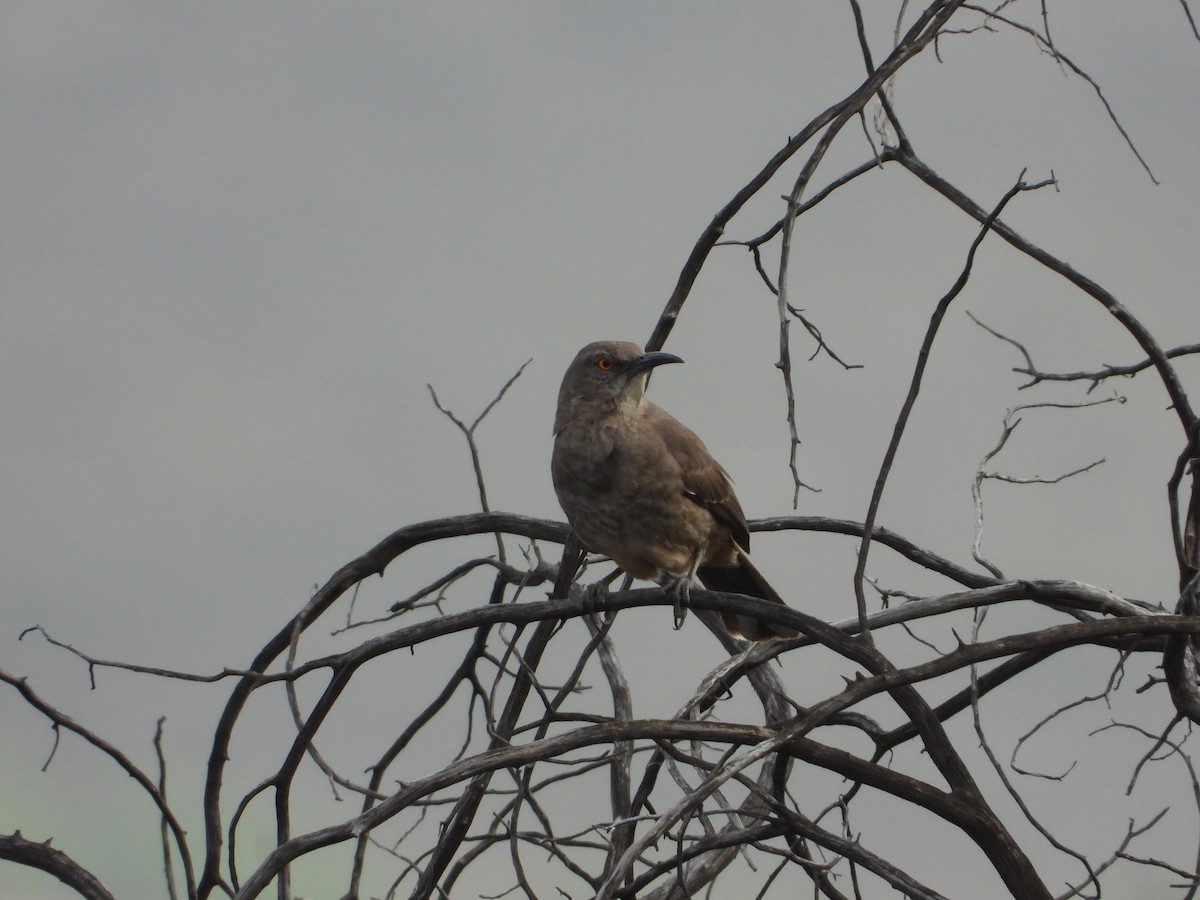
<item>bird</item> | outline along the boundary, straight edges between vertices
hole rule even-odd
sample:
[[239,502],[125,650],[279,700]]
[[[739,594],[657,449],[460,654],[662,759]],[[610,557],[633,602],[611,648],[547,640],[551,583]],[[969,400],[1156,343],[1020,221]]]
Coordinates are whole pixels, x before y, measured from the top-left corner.
[[[551,472],[556,495],[577,537],[587,550],[610,557],[630,577],[656,582],[676,592],[676,628],[681,624],[688,589],[694,579],[709,590],[738,593],[787,605],[750,561],[748,524],[728,474],[694,432],[644,396],[649,373],[658,366],[684,362],[679,356],[661,351],[646,352],[636,342],[598,341],[583,347],[566,370],[560,388],[555,419]],[[796,630],[742,614],[721,612],[722,624],[730,634],[756,642],[796,636]]]

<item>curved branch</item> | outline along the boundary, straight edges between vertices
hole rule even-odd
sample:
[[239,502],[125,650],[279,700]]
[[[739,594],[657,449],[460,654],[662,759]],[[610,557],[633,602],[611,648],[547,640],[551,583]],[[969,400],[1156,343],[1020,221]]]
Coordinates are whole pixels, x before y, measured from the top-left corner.
[[10,835],[0,835],[0,860],[5,860],[46,872],[88,900],[114,900],[113,896],[95,876],[65,853],[50,846],[49,840],[42,843],[32,842],[24,838],[19,830]]
[[[997,220],[992,223],[992,230],[1012,246],[1070,282],[1102,305],[1131,335],[1154,365],[1186,433],[1190,432],[1196,417],[1181,383],[1167,356],[1149,330],[1110,293],[1098,284],[1069,265],[1023,237],[1002,221]],[[896,161],[919,179],[976,220],[982,222],[987,219],[988,213],[961,191],[942,178],[906,147],[886,149],[882,158]]]
[[185,837],[185,833],[153,780],[139,768],[119,749],[46,702],[30,687],[25,679],[0,670],[0,680],[13,686],[28,704],[52,721],[56,729],[64,728],[74,733],[112,759],[128,775],[133,778],[154,803],[175,841],[184,873],[189,897],[196,896],[196,886],[192,860]]
[[965,287],[971,272],[976,252],[1007,203],[1019,193],[1036,188],[1042,185],[1027,185],[1019,179],[1005,194],[989,214],[983,219],[981,227],[971,245],[961,272],[949,291],[939,300],[933,312],[914,367],[909,389],[898,416],[875,483],[868,507],[853,583],[862,639],[869,641],[870,637],[864,590],[865,573],[871,542],[870,537],[891,467],[921,387],[926,364],[942,321],[951,303]]
[[759,190],[766,185],[785,163],[816,134],[839,119],[848,120],[907,62],[934,40],[951,16],[962,4],[964,0],[936,0],[918,16],[917,20],[893,51],[855,91],[814,118],[779,150],[767,163],[715,216],[697,241],[683,267],[674,289],[646,345],[647,350],[661,349],[670,333],[708,255],[721,238],[728,223]]
[[215,729],[204,793],[206,855],[198,893],[204,899],[215,887],[225,885],[221,873],[220,851],[223,843],[220,810],[220,792],[234,726],[251,693],[263,680],[255,674],[262,673],[288,648],[294,633],[308,627],[353,585],[373,575],[381,575],[388,565],[405,552],[424,543],[456,537],[501,532],[521,535],[535,540],[566,541],[570,530],[562,523],[513,514],[483,512],[428,521],[401,528],[334,574],[295,617],[262,648],[249,667],[250,674],[243,676],[235,687]]
[[[911,685],[978,662],[1032,650],[1076,646],[1120,634],[1200,634],[1200,617],[1142,616],[1070,624],[966,646],[932,661],[902,670],[893,669],[851,682],[844,691],[811,709],[784,733],[764,727],[716,723],[642,720],[587,727],[525,745],[497,747],[404,786],[400,791],[352,820],[292,838],[278,848],[245,880],[238,898],[255,897],[293,858],[349,839],[384,822],[415,801],[464,780],[485,778],[498,769],[519,766],[593,744],[641,738],[703,740],[741,744],[771,743],[777,748],[786,743],[790,753],[794,740],[839,711],[886,690],[911,705]],[[854,777],[947,816],[980,843],[1010,886],[1015,878],[1027,887],[1035,883],[1013,874],[1023,857],[976,795],[945,794],[841,751],[807,748],[796,756],[815,762],[818,756]],[[573,601],[475,609],[469,615],[518,621],[562,616]],[[782,622],[811,631],[847,655],[862,656],[865,648],[829,626],[794,610],[784,610]],[[691,603],[698,608],[726,608],[762,617],[774,604],[736,595],[694,590]],[[645,589],[579,602],[614,610],[650,601],[665,606],[674,604],[673,596],[661,589]]]

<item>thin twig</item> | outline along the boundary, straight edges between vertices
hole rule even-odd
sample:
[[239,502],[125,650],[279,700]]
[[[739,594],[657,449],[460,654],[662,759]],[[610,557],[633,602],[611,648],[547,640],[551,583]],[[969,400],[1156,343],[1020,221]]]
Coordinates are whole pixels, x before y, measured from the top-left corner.
[[863,585],[871,538],[883,491],[906,426],[921,388],[925,367],[942,320],[951,303],[965,287],[972,268],[976,251],[1007,203],[1019,193],[1044,187],[1048,182],[1029,185],[1019,179],[1005,194],[984,221],[969,249],[962,271],[951,288],[937,303],[918,354],[909,389],[901,409],[875,483],[864,524],[864,532],[859,551],[853,584],[861,630],[860,639],[869,642],[870,638],[865,595]]
[[[482,511],[486,512],[490,511],[479,451],[475,438],[475,431],[485,418],[502,399],[506,393],[533,360],[529,359],[519,367],[500,389],[496,395],[484,408],[469,426],[448,409],[441,404],[435,390],[431,384],[426,384],[435,407],[447,417],[463,434],[467,442],[471,458]],[[499,561],[506,562],[506,554],[501,532],[495,532]]]

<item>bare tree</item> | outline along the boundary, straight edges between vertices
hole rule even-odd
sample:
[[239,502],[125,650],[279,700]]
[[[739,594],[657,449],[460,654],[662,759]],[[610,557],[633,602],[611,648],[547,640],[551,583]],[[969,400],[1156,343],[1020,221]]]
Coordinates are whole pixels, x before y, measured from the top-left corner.
[[[893,78],[909,61],[982,30],[1018,33],[1091,88],[1139,163],[1150,172],[1095,81],[1058,48],[1047,3],[1027,22],[1006,2],[984,6],[952,0],[900,11],[887,53],[871,46],[860,3],[850,0],[865,75],[858,87],[799,128],[703,229],[646,344],[664,346],[712,252],[719,246],[744,247],[774,302],[795,501],[804,490],[793,378],[799,322],[805,352],[850,369],[793,297],[796,224],[850,185],[880,174],[912,179],[965,215],[958,277],[912,310],[929,320],[880,462],[867,508],[854,518],[794,516],[752,521],[754,532],[787,532],[798,548],[814,532],[840,536],[855,549],[845,621],[831,622],[739,595],[692,590],[691,607],[724,650],[671,718],[637,718],[633,698],[647,686],[628,677],[611,627],[622,610],[672,605],[674,597],[658,588],[588,589],[584,572],[610,573],[602,560],[586,560],[563,523],[490,509],[476,429],[518,378],[518,371],[470,426],[432,398],[469,444],[482,511],[406,525],[333,574],[243,669],[197,675],[96,658],[38,629],[41,637],[90,666],[234,687],[212,732],[200,834],[186,834],[160,752],[156,774],[42,699],[26,678],[0,673],[31,708],[117,764],[155,804],[161,815],[161,850],[170,897],[293,897],[292,872],[309,861],[345,868],[345,896],[458,897],[490,883],[489,896],[643,898],[716,896],[941,897],[936,873],[913,866],[903,852],[905,836],[875,822],[882,807],[901,831],[926,833],[985,881],[1021,898],[1099,897],[1115,871],[1137,867],[1166,873],[1179,897],[1200,896],[1200,858],[1162,858],[1157,837],[1163,828],[1190,828],[1185,843],[1200,847],[1200,823],[1114,807],[1104,835],[1081,851],[1069,837],[1090,824],[1071,820],[1071,771],[1041,771],[1031,749],[1045,731],[1065,732],[1080,756],[1103,733],[1121,732],[1124,755],[1104,764],[1131,789],[1149,768],[1169,770],[1180,797],[1200,811],[1200,785],[1185,741],[1200,715],[1196,644],[1200,631],[1200,424],[1175,361],[1200,352],[1200,343],[1167,347],[1110,291],[1007,224],[1003,216],[1031,192],[1055,188],[1054,176],[1017,179],[1000,197],[972,198],[922,160],[892,102]],[[1033,400],[1009,410],[976,470],[974,560],[955,562],[879,523],[880,504],[926,385],[928,360],[978,258],[999,241],[1053,274],[1117,322],[1140,350],[1133,361],[1067,373],[1040,368],[1022,336],[977,324],[1016,353],[1025,390],[1063,383],[1078,395]],[[1027,415],[1062,415],[1124,398],[1093,390],[1138,375],[1161,384],[1179,427],[1162,505],[1178,570],[1178,595],[1148,601],[1075,580],[1005,572],[983,554],[984,486],[1048,484],[1085,476],[1100,458],[1045,476],[1006,473],[997,461]],[[0,838],[0,859],[49,871],[84,897],[110,897],[98,879],[63,852],[17,834]],[[261,708],[284,710],[293,726],[260,780],[247,789],[233,788],[232,743],[247,731],[280,729]],[[405,716],[363,728],[350,757],[324,740],[357,697],[398,690],[406,700]],[[801,636],[748,647],[724,634],[714,617],[724,609],[792,626]],[[886,586],[869,573],[885,551],[938,589],[922,596]],[[1064,665],[1085,667],[1099,689],[1062,704],[1038,685],[1056,681]],[[992,704],[1016,696],[1035,722],[1024,734],[998,736],[990,728]],[[409,552],[442,545],[455,561],[433,582],[420,585],[406,567]],[[858,126],[863,131],[861,162],[833,175],[824,174],[831,144]],[[772,222],[747,223],[746,206],[784,175],[791,185]],[[246,821],[257,816],[273,823],[273,848],[263,855],[238,848]],[[359,589],[386,570],[394,603],[363,615]],[[407,761],[428,741],[439,740],[440,769],[414,772]],[[840,681],[819,695],[796,690],[795,674],[821,672]],[[1026,609],[1025,627],[987,627],[990,610]],[[1037,796],[1052,788],[1067,811],[1049,816]],[[321,790],[334,800],[313,817],[311,798]],[[335,646],[318,630],[336,619]]]

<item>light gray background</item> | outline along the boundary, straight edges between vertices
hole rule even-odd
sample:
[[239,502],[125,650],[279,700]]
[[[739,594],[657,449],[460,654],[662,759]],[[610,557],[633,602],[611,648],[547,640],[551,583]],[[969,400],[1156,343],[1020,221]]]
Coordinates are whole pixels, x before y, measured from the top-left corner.
[[[478,508],[465,445],[429,402],[426,381],[462,416],[473,418],[524,360],[533,362],[478,433],[493,508],[560,518],[547,473],[555,389],[569,357],[589,339],[646,339],[692,244],[715,211],[804,123],[863,78],[849,7],[839,2],[701,5],[72,4],[39,0],[0,8],[0,259],[4,296],[0,309],[0,665],[150,766],[154,719],[166,713],[173,797],[198,842],[195,793],[212,723],[228,687],[194,688],[104,671],[92,693],[83,665],[20,630],[36,623],[94,655],[201,672],[243,665],[333,571],[400,525]],[[1168,345],[1196,341],[1200,49],[1177,2],[1076,2],[1051,5],[1054,37],[1099,83],[1162,185],[1152,185],[1088,86],[1013,33],[951,37],[901,73],[894,98],[919,155],[987,207],[1027,168],[1029,181],[1057,174],[1061,188],[1018,197],[1004,219],[1114,292]],[[931,308],[959,272],[974,226],[895,166],[863,178],[798,226],[792,296],[859,372],[805,359],[812,347],[795,327],[801,476],[822,491],[802,494],[800,511],[860,519]],[[958,561],[969,561],[974,515],[968,487],[1009,406],[1035,399],[1084,399],[1081,387],[1018,395],[1017,354],[970,324],[963,309],[1026,343],[1046,369],[1069,370],[1139,359],[1134,343],[1091,301],[989,239],[970,285],[950,313],[879,521]],[[1162,388],[1145,376],[1115,385],[1131,402],[1070,413],[1032,412],[996,467],[1017,475],[1055,475],[1104,456],[1100,471],[1053,488],[988,485],[984,551],[1014,577],[1068,577],[1171,605],[1174,577],[1163,486],[1182,441]],[[711,256],[668,347],[689,361],[655,377],[654,397],[699,431],[733,475],[751,517],[788,514],[792,501],[773,305],[744,250],[724,248]],[[48,773],[38,772],[54,741],[48,725],[7,689],[0,693],[0,828],[59,845],[126,897],[162,895],[152,810],[126,778],[75,739],[64,740]],[[645,715],[671,713],[720,653],[694,620],[678,635],[661,609],[629,614],[618,636]],[[762,567],[799,606],[833,621],[852,615],[854,544],[843,539],[769,536],[755,541]],[[1117,737],[1076,745],[1086,728],[1063,728],[1038,749],[1047,770],[1084,758],[1064,805],[1096,797],[1096,817],[1075,810],[1062,826],[1073,844],[1101,853],[1126,824],[1085,778],[1120,795],[1143,743],[1124,744],[1119,768],[1104,768]],[[916,834],[920,875],[955,896],[1001,896],[977,855],[948,867],[939,842]],[[1112,654],[1079,653],[1052,684],[1034,684],[1033,717],[1106,682]],[[467,551],[452,547],[392,570],[358,612],[371,616]],[[1186,860],[1197,813],[1169,786],[1139,802],[1138,811],[1180,803],[1153,854]],[[729,237],[753,237],[779,216],[794,168],[733,224]],[[877,550],[871,573],[893,588],[945,589]],[[861,128],[847,128],[818,181],[869,154]],[[2,867],[9,896],[64,897],[53,881]],[[788,672],[802,700],[836,687],[839,671]],[[894,4],[869,4],[876,59],[887,52]],[[1126,896],[1163,896],[1168,881],[1130,872]],[[338,890],[310,871],[296,892],[320,898]],[[403,698],[417,672],[396,660],[395,692]],[[1151,695],[1146,727],[1164,726],[1168,711]],[[1047,622],[1015,613],[995,633]],[[892,809],[898,839],[914,838],[903,811]],[[1030,698],[1013,695],[997,707],[1021,714]],[[454,609],[484,601],[480,592],[456,595]]]

